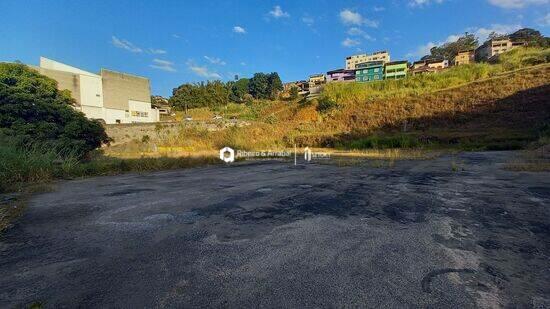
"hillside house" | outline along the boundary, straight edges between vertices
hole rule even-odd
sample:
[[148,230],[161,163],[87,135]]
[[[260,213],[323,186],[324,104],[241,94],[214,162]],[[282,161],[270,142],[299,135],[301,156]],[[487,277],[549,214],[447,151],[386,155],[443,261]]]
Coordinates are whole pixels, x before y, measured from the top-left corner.
[[449,67],[449,61],[445,59],[428,59],[427,61],[426,59],[426,64],[429,68],[434,69],[444,69]]
[[362,54],[350,56],[346,58],[346,70],[355,70],[357,65],[361,63],[363,63],[375,61],[381,61],[384,63],[390,62],[390,54],[386,51],[379,51],[371,54]]
[[527,44],[524,42],[513,42],[507,37],[502,37],[498,38],[494,38],[487,41],[482,45],[475,50],[475,61],[492,61],[501,54],[521,46],[525,46]]
[[315,74],[310,76],[308,81],[309,85],[309,88],[313,88],[314,87],[319,86],[326,83],[326,76],[323,74]]
[[408,63],[407,61],[393,61],[395,62],[390,62],[385,64],[384,71],[384,78],[387,79],[399,79],[407,77]]
[[355,81],[355,70],[337,69],[339,70],[328,71],[326,75],[327,77],[327,82],[338,82]]
[[371,61],[364,63],[358,64],[355,71],[356,81],[359,82],[369,82],[376,81],[384,79],[384,61]]
[[475,62],[475,50],[473,49],[471,50],[461,51],[457,53],[453,62],[455,66],[461,65],[465,65],[470,64]]

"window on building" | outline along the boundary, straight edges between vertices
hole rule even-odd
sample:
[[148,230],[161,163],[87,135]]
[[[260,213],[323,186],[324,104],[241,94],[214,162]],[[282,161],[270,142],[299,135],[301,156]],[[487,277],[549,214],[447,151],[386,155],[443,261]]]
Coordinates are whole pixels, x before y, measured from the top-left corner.
[[132,111],[131,113],[133,117],[148,117],[148,112]]

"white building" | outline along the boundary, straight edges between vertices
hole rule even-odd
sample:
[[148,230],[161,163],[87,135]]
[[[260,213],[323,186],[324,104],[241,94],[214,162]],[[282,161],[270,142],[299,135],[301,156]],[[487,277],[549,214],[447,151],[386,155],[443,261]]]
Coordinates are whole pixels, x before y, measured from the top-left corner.
[[361,54],[350,56],[346,58],[346,70],[352,70],[356,69],[356,65],[362,63],[376,61],[381,61],[384,63],[391,62],[390,55],[387,51],[378,51],[380,52],[375,52],[371,54]]
[[151,100],[149,80],[145,78],[103,69],[99,75],[76,68],[41,56],[40,65],[37,69],[40,73],[57,81],[59,90],[69,90],[76,103],[75,108],[85,114],[87,118],[102,120],[107,124],[124,123],[155,122],[159,121],[159,112],[151,107]]

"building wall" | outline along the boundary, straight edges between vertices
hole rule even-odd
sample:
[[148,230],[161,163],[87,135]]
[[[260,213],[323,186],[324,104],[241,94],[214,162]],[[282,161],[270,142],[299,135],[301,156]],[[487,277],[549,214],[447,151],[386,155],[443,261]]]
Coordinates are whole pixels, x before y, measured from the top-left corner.
[[356,81],[361,82],[370,82],[374,81],[383,80],[384,78],[384,69],[382,65],[378,66],[370,67],[356,69]]
[[124,110],[115,109],[107,108],[103,108],[104,118],[103,118],[107,124],[126,123],[131,123],[130,118],[130,114]]
[[316,86],[322,84],[326,83],[326,77],[323,73],[322,75],[313,75],[309,77],[309,87],[311,88]]
[[103,103],[105,108],[124,110],[129,110],[129,100],[132,100],[150,103],[150,91],[149,80],[145,78],[139,77],[117,72],[101,69],[101,75],[103,83]]
[[34,68],[41,74],[51,78],[57,81],[59,91],[60,90],[69,90],[72,98],[76,101],[77,106],[81,105],[80,88],[80,75],[67,72],[58,71],[39,67]]
[[347,71],[345,72],[327,73],[327,82],[331,82],[350,81],[354,81],[355,79],[355,72],[353,71]]
[[129,103],[130,122],[155,122],[159,121],[159,114],[157,109],[151,109],[150,103],[146,102],[142,102],[133,100],[130,100]]
[[386,65],[385,68],[385,79],[396,79],[405,78],[407,73],[407,65],[408,64],[404,63],[402,64]]
[[87,75],[98,76],[98,75],[93,73],[76,68],[56,61],[44,57],[40,57],[40,67],[46,69],[67,72],[77,74]]
[[472,63],[475,61],[475,53],[473,52],[461,52],[463,53],[458,53],[456,57],[455,56],[454,64],[457,65],[464,65]]
[[448,66],[448,60],[442,60],[444,61],[432,62],[433,63],[427,62],[427,66],[430,68],[436,68],[440,69],[447,68]]
[[101,107],[97,107],[84,105],[79,108],[79,110],[85,114],[87,118],[94,119],[105,119],[105,113],[103,108]]
[[80,92],[81,104],[84,106],[103,107],[102,86],[102,80],[100,76],[80,75]]
[[77,103],[75,109],[84,113],[90,119],[103,119],[107,124],[141,122],[159,122],[159,111],[151,108],[149,80],[145,78],[102,69],[100,75],[95,74],[42,57],[40,57],[40,67],[35,68],[41,73],[57,81],[59,90],[69,90]]
[[475,57],[477,61],[483,60],[487,60],[492,57],[508,51],[514,48],[513,43],[508,39],[494,39],[486,42],[480,47],[475,51]]
[[377,52],[379,53],[354,55],[346,58],[346,69],[349,70],[355,70],[357,65],[357,64],[374,61],[383,61],[384,63],[389,62],[390,62],[390,56],[388,52]]

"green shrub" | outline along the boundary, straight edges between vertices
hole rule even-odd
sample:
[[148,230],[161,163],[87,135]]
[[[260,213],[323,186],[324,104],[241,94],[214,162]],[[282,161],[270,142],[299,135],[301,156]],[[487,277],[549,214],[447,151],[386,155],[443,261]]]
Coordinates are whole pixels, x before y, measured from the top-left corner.
[[19,147],[23,148],[38,144],[44,145],[46,149],[51,149],[57,153],[75,155],[79,157],[83,157],[93,150],[110,141],[101,124],[96,121],[89,120],[81,113],[72,108],[74,101],[66,91],[58,91],[56,81],[44,76],[22,64],[0,63],[0,134],[12,137],[12,141]]
[[336,101],[329,98],[330,97],[323,96],[318,100],[317,111],[318,111],[322,113],[325,113],[331,110],[336,109],[340,106],[339,105]]

